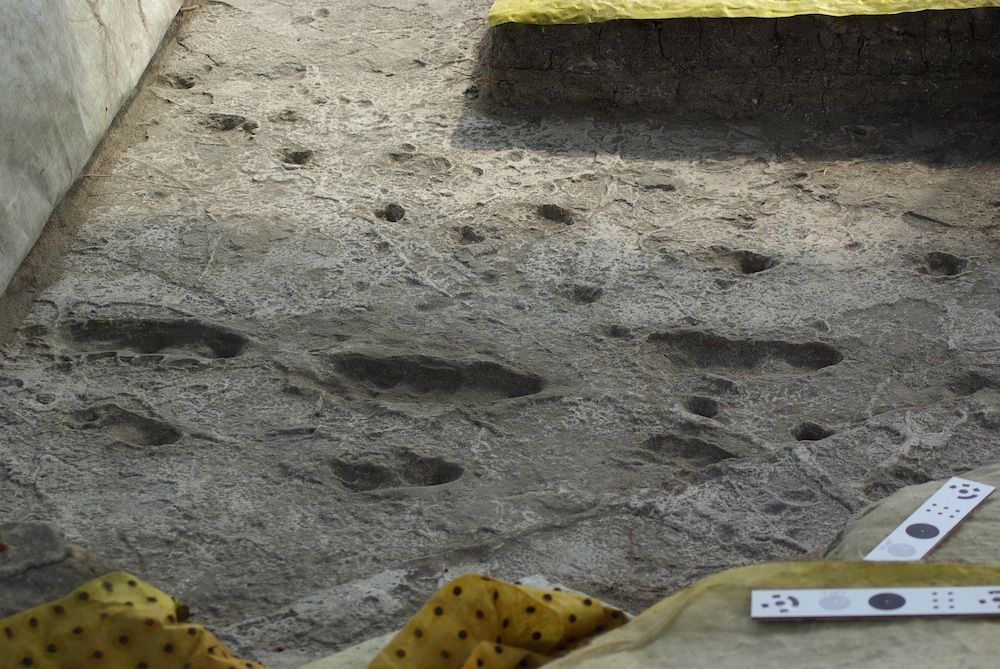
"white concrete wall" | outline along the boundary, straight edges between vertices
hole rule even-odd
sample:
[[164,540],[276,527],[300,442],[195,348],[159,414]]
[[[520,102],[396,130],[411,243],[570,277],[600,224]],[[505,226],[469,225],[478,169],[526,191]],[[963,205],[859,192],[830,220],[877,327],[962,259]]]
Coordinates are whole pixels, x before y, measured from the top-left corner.
[[0,3],[0,289],[1,293],[41,232],[54,207],[80,173],[115,116],[133,90],[180,7],[182,0],[10,0]]

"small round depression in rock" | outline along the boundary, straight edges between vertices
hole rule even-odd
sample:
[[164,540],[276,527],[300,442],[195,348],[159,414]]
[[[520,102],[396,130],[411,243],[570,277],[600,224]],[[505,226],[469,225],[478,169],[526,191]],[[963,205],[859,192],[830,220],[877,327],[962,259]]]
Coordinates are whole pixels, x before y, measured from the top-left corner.
[[683,405],[686,410],[697,415],[709,418],[713,418],[718,415],[720,408],[719,403],[714,399],[702,396],[691,396],[684,400]]
[[954,276],[962,273],[966,268],[968,264],[967,260],[945,252],[929,252],[924,259],[924,264],[918,267],[917,271],[923,274],[934,276]]
[[733,256],[737,269],[744,274],[753,274],[762,272],[775,267],[780,263],[774,258],[761,254],[750,251],[738,251]]
[[617,324],[606,325],[602,330],[604,334],[609,338],[622,339],[632,339],[634,335],[631,329],[623,325]]
[[401,221],[406,217],[406,209],[397,203],[389,203],[383,208],[375,212],[377,217],[392,223]]
[[285,148],[280,151],[279,156],[282,162],[287,164],[303,166],[311,161],[315,154],[314,150],[306,148]]
[[833,435],[834,432],[812,422],[806,421],[791,429],[792,436],[798,441],[818,441]]
[[572,225],[574,219],[573,214],[570,210],[555,204],[550,203],[546,203],[537,206],[536,211],[538,215],[547,220],[568,225]]

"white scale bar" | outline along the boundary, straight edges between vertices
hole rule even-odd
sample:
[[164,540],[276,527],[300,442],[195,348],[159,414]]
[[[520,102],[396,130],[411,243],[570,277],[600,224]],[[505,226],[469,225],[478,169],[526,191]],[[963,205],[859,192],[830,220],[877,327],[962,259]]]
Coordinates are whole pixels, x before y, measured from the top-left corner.
[[[824,589],[754,590],[751,594],[751,617],[761,620],[845,619],[920,616],[1000,616],[1000,585],[967,587],[863,588]],[[873,561],[909,561],[921,559],[943,540],[981,503],[995,490],[994,486],[955,477],[948,481],[864,558]]]
[[922,616],[1000,616],[1000,585],[990,586],[956,587],[881,588],[755,590],[751,594],[751,616],[758,620],[841,619]]
[[993,486],[960,478],[954,476],[942,486],[864,558],[870,561],[911,561],[920,560],[942,541],[984,500],[995,490]]

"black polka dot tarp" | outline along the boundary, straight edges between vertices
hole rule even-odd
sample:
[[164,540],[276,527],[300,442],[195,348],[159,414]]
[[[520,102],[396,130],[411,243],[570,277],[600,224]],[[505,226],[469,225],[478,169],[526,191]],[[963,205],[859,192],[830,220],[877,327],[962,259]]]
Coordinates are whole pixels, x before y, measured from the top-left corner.
[[549,590],[505,582],[479,575],[466,575],[446,585],[433,596],[369,665],[368,669],[423,669],[430,666],[445,669],[506,669],[537,667],[570,650],[596,635],[627,622],[624,614],[589,597],[556,589]]
[[173,598],[127,573],[117,572],[100,577],[82,586],[63,598],[0,620],[0,669],[34,668],[43,669],[264,669],[262,665],[237,658],[210,631],[186,621],[186,612]]

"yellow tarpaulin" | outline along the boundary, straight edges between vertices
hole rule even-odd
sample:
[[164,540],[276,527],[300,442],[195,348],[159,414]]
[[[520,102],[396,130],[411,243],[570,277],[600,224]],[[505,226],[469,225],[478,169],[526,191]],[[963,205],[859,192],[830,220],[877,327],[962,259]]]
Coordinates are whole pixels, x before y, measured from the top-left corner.
[[0,668],[30,667],[34,669],[219,669],[265,669],[261,664],[236,658],[221,641],[205,628],[187,621],[185,608],[167,594],[124,572],[114,572],[90,581],[58,600],[43,604],[0,620]]
[[456,579],[440,589],[413,617],[369,665],[366,669],[534,669],[601,634],[625,624],[627,616],[622,612],[586,595],[567,592],[559,588],[543,589],[516,583],[508,583],[486,576],[470,574]]
[[566,24],[595,23],[620,19],[721,18],[775,18],[809,14],[834,16],[894,14],[926,10],[968,9],[1000,6],[1000,0],[495,0],[489,15],[489,24],[493,26],[509,22],[533,24]]

